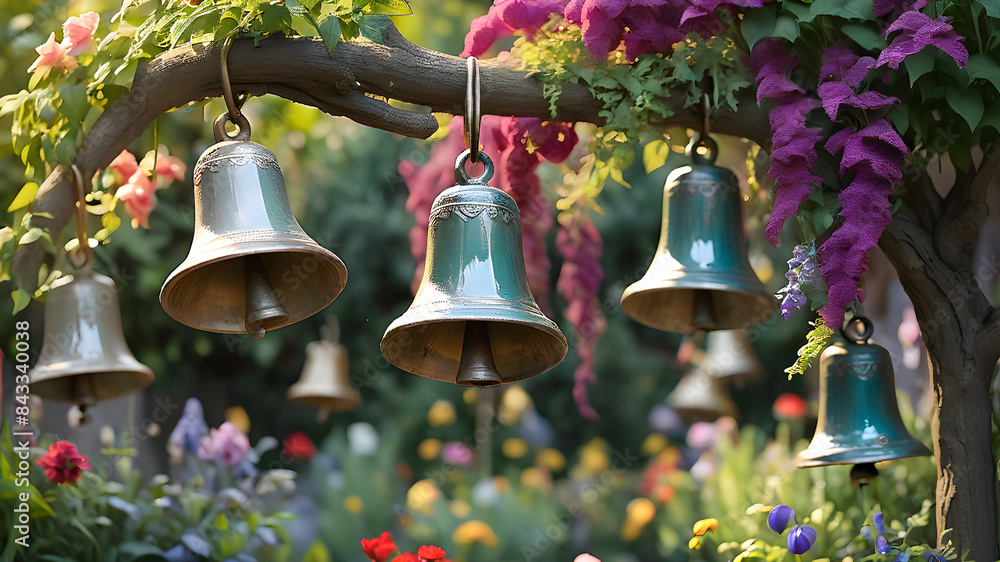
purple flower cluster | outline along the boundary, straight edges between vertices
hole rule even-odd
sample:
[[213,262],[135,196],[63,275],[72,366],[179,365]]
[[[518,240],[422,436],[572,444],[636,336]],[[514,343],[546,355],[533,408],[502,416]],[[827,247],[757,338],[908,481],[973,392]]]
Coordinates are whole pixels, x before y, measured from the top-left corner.
[[626,58],[632,61],[641,54],[669,52],[672,44],[684,39],[689,31],[703,32],[711,30],[718,25],[714,18],[716,10],[737,7],[763,7],[763,0],[495,0],[487,15],[475,19],[466,38],[464,56],[480,56],[498,40],[511,35],[519,30],[530,36],[549,20],[551,13],[560,14],[569,22],[580,25],[584,44],[592,56],[599,61],[604,60],[609,53],[624,45]]
[[817,159],[816,144],[820,139],[819,128],[806,127],[806,115],[819,105],[818,101],[807,96],[802,88],[790,79],[790,73],[797,63],[797,59],[788,55],[776,40],[768,40],[757,45],[751,55],[751,66],[756,72],[758,103],[767,98],[778,102],[769,112],[772,137],[771,165],[766,177],[775,180],[775,202],[768,224],[765,229],[765,236],[772,245],[779,246],[781,230],[786,220],[796,212],[800,203],[808,197],[812,190],[812,184],[820,184],[822,180],[810,171]]
[[803,308],[808,300],[801,290],[801,285],[810,285],[816,287],[821,279],[817,261],[814,243],[798,244],[793,250],[793,258],[787,261],[789,268],[785,275],[788,284],[777,292],[781,300],[780,305],[782,317],[786,319],[790,318],[794,312]]
[[956,33],[951,25],[946,23],[948,18],[943,16],[933,20],[925,14],[916,10],[905,12],[887,28],[884,34],[887,37],[893,33],[900,32],[886,49],[881,52],[878,58],[877,66],[886,65],[893,69],[897,68],[907,56],[920,52],[924,47],[935,46],[953,58],[959,68],[965,67],[969,57],[968,51],[961,42],[965,39]]
[[[797,555],[804,554],[813,546],[817,539],[817,531],[810,526],[795,524],[789,531],[785,542],[790,553]],[[795,523],[795,513],[788,505],[778,505],[771,509],[768,516],[768,524],[771,529],[780,534],[788,527],[789,523]]]

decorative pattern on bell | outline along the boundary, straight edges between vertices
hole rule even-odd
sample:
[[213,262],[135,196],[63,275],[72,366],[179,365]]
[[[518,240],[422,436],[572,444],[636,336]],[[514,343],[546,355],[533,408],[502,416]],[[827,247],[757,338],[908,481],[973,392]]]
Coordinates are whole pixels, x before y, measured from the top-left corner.
[[332,316],[322,339],[308,344],[306,348],[306,359],[300,379],[287,390],[287,399],[295,403],[331,411],[343,411],[355,409],[361,402],[361,397],[351,384],[349,359],[347,349],[337,341],[339,337],[339,326]]
[[[167,314],[183,324],[207,331],[230,333],[247,333],[256,338],[263,337],[264,333],[302,320],[320,311],[332,302],[344,288],[347,276],[346,267],[335,254],[317,244],[300,227],[289,206],[280,168],[273,153],[259,144],[245,140],[218,142],[203,153],[194,169],[195,208],[195,232],[189,255],[166,280],[160,294],[160,302]],[[243,138],[250,138],[247,124]],[[239,134],[244,133],[244,117]]]
[[471,153],[467,149],[456,160],[456,186],[445,190],[435,199],[430,213],[426,262],[423,278],[410,308],[389,326],[381,343],[382,353],[390,362],[404,370],[425,377],[466,386],[490,386],[522,380],[542,373],[559,363],[568,352],[567,340],[556,325],[541,312],[529,289],[524,266],[519,209],[508,194],[486,184],[493,172],[493,164],[484,153],[478,154],[485,167],[484,175],[471,179],[463,168]]
[[841,333],[842,337],[823,352],[820,358],[820,396],[818,420],[815,434],[807,449],[798,454],[797,467],[811,467],[838,464],[865,464],[900,458],[931,455],[930,451],[924,444],[910,436],[901,419],[896,400],[893,368],[889,352],[881,346],[868,342],[873,330],[870,320],[856,315]]
[[88,267],[53,282],[46,299],[44,331],[40,356],[30,373],[31,392],[45,399],[76,404],[83,408],[110,399],[140,391],[154,382],[154,374],[150,368],[136,360],[128,347],[123,334],[117,290],[112,279],[94,272]]
[[659,245],[649,268],[644,276],[625,290],[621,299],[621,305],[626,314],[638,322],[657,329],[688,334],[700,329],[705,331],[742,328],[763,322],[777,311],[777,300],[756,276],[749,262],[743,223],[743,201],[735,175],[729,170],[714,165],[716,146],[712,139],[695,137],[687,151],[694,164],[676,169],[668,176],[664,190],[663,215]]

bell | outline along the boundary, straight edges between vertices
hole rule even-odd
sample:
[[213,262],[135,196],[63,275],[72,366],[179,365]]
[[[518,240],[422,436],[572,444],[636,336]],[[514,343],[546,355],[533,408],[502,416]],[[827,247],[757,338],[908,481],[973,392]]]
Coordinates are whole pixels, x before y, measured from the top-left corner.
[[707,364],[705,368],[716,377],[741,377],[746,379],[759,378],[763,373],[763,367],[756,355],[749,339],[744,330],[721,330],[710,332],[706,336],[706,348]]
[[815,433],[807,449],[798,454],[797,467],[811,467],[838,464],[869,464],[892,459],[929,455],[930,451],[924,444],[910,436],[901,419],[895,397],[894,375],[890,355],[885,348],[867,341],[873,330],[868,319],[856,315],[842,332],[843,337],[828,347],[820,356],[820,373],[819,416]]
[[[287,390],[287,398],[292,402],[329,411],[343,411],[355,409],[361,403],[361,398],[350,382],[350,368],[347,349],[337,341],[338,337],[333,329],[324,334],[323,339],[309,343],[306,347],[306,360],[300,379]],[[335,319],[330,326],[336,326]]]
[[[668,176],[664,190],[663,215],[659,244],[649,269],[643,277],[625,290],[620,301],[625,313],[638,322],[657,329],[688,334],[700,329],[705,331],[742,328],[757,324],[772,316],[777,309],[777,300],[757,277],[750,265],[743,225],[743,202],[736,177],[731,171],[714,165],[716,149],[714,140],[695,137],[687,151],[694,164],[676,169]],[[700,154],[696,148],[709,154]]]
[[154,382],[154,374],[150,368],[137,361],[129,349],[123,334],[117,290],[112,279],[86,268],[53,282],[46,300],[44,330],[41,351],[37,362],[30,373],[30,391],[45,399],[76,404],[82,411],[98,402],[137,392]]
[[195,210],[195,232],[189,255],[168,277],[160,293],[160,302],[167,314],[183,324],[203,330],[227,333],[248,333],[257,340],[269,331],[295,323],[316,313],[331,303],[345,287],[347,274],[345,266],[335,254],[317,244],[301,228],[290,209],[279,165],[273,153],[257,143],[239,140],[218,142],[203,153],[194,168]]
[[567,340],[556,325],[541,312],[528,287],[524,266],[519,209],[509,194],[485,184],[493,174],[493,164],[484,153],[478,154],[486,169],[481,177],[470,178],[463,167],[471,152],[467,149],[456,160],[456,186],[445,190],[436,198],[430,211],[425,271],[413,302],[405,313],[390,324],[381,342],[382,353],[390,362],[404,370],[425,377],[466,386],[487,387],[521,380],[538,375],[559,363],[568,352]]
[[740,416],[739,410],[729,394],[725,380],[713,375],[701,365],[696,365],[685,374],[671,393],[666,397],[666,403],[689,424],[698,421],[714,421],[724,416],[729,416],[738,420]]

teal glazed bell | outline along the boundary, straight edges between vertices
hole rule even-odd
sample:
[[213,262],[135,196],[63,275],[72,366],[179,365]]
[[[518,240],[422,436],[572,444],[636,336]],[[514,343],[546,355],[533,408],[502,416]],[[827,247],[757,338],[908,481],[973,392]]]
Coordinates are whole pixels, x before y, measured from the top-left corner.
[[743,328],[763,322],[777,311],[777,301],[756,275],[750,265],[743,224],[743,201],[735,175],[729,170],[714,165],[717,150],[714,141],[696,137],[688,148],[688,155],[694,164],[676,169],[668,177],[664,188],[663,215],[659,245],[649,268],[644,276],[625,290],[621,299],[621,307],[627,315],[645,325],[662,330],[689,334],[701,329],[706,331]]
[[487,387],[526,379],[542,373],[559,363],[568,351],[567,340],[556,325],[542,313],[528,287],[523,258],[520,213],[514,201],[507,193],[486,184],[493,172],[492,161],[483,153],[478,154],[486,169],[481,177],[471,179],[463,168],[471,153],[467,149],[456,159],[456,186],[443,191],[435,200],[430,213],[424,275],[411,305],[405,313],[390,324],[381,342],[381,351],[390,362],[402,369],[420,376],[464,386]]
[[820,356],[820,392],[819,415],[815,433],[809,446],[797,456],[797,467],[812,467],[839,464],[869,464],[892,459],[931,455],[930,451],[924,444],[910,436],[901,419],[895,397],[894,374],[890,356],[886,348],[867,342],[873,331],[871,321],[856,315],[842,332],[843,338],[829,346]]

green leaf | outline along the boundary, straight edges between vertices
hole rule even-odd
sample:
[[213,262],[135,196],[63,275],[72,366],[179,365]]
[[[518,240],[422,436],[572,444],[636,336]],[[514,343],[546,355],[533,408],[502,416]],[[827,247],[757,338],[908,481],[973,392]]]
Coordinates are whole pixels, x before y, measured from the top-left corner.
[[19,241],[19,245],[26,245],[36,241],[42,237],[46,232],[40,228],[35,227],[28,229],[28,232],[23,235]]
[[966,67],[970,80],[979,79],[983,79],[988,81],[993,84],[996,89],[1000,92],[1000,65],[991,57],[979,53],[970,55]]
[[903,62],[909,76],[911,88],[917,80],[919,78],[933,69],[935,64],[935,56],[934,51],[928,48],[924,48],[920,52],[906,57]]
[[87,87],[81,84],[74,84],[61,87],[58,91],[59,97],[62,101],[59,107],[61,113],[74,125],[82,122],[90,106],[87,94]]
[[325,45],[329,55],[332,57],[335,48],[341,37],[341,31],[340,20],[336,17],[331,15],[320,21],[317,30]]
[[841,26],[841,31],[861,47],[868,51],[877,50],[882,50],[889,46],[887,42],[877,30],[868,25],[855,23],[851,23]]
[[150,562],[162,560],[166,560],[161,549],[150,544],[138,542],[129,542],[121,544],[118,548],[119,554],[119,559],[123,562],[131,562],[141,558],[143,562]]
[[777,21],[777,5],[756,9],[748,10],[745,14],[741,24],[741,31],[748,46],[751,49],[762,40],[771,36],[775,28]]
[[1000,0],[978,0],[985,8],[987,15],[994,18],[1000,18]]
[[976,130],[983,116],[985,109],[981,93],[973,89],[956,90],[951,91],[947,98],[949,104],[955,112],[962,116],[968,124],[972,131]]
[[289,10],[286,6],[279,4],[268,3],[260,5],[263,28],[262,31],[267,34],[291,30],[291,14]]
[[316,540],[306,553],[303,558],[302,562],[330,562],[330,555],[324,543],[320,540]]
[[234,6],[225,11],[220,18],[219,24],[214,31],[214,41],[220,41],[229,37],[234,30],[238,28],[242,14],[242,10],[238,7]]
[[11,293],[14,304],[12,315],[15,315],[27,306],[31,299],[30,295],[24,289],[17,289]]
[[364,15],[358,21],[361,35],[370,41],[381,44],[385,42],[391,21],[388,16],[382,15]]
[[23,186],[14,200],[10,205],[7,210],[9,212],[25,207],[33,202],[39,188],[38,184],[34,182],[28,182]]
[[375,0],[368,6],[368,13],[373,14],[378,14],[391,16],[404,15],[412,15],[412,10],[408,3],[403,0]]
[[643,163],[646,174],[649,174],[665,164],[670,154],[670,149],[668,143],[663,139],[657,139],[646,144],[643,150]]
[[772,37],[778,37],[786,39],[793,43],[799,36],[800,32],[798,20],[785,14],[783,14],[778,17],[772,33]]

